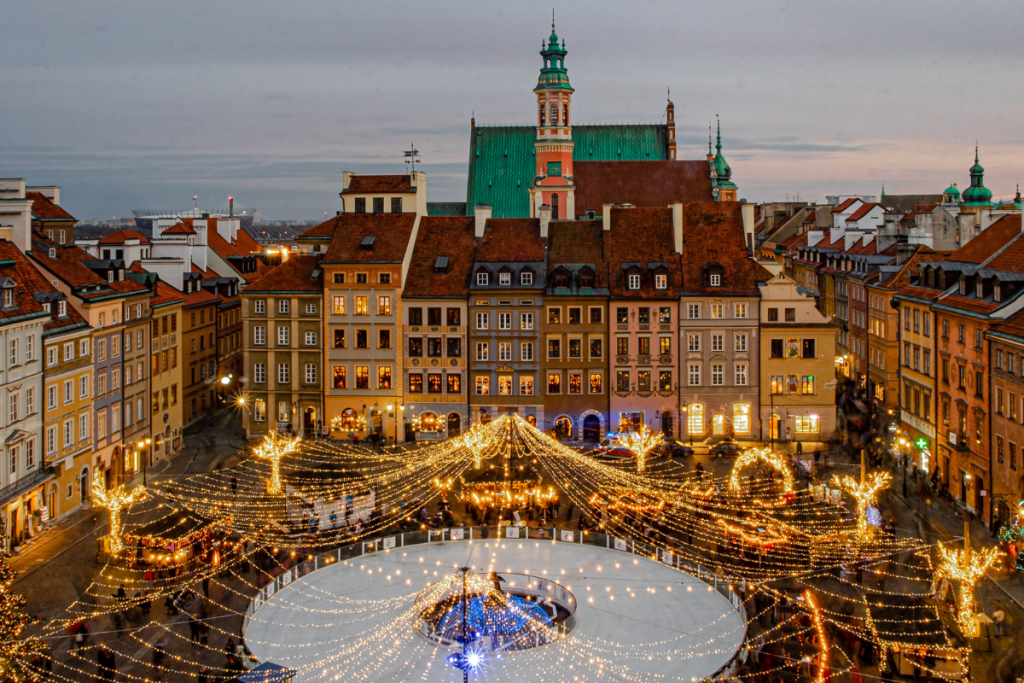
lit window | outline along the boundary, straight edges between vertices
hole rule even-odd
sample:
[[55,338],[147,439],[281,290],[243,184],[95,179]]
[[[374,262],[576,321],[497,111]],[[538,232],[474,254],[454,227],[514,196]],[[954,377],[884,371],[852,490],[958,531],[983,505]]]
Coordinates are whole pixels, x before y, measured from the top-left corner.
[[696,403],[692,403],[687,406],[687,425],[688,433],[694,435],[700,435],[704,434],[704,408],[703,404]]
[[817,433],[819,430],[819,418],[817,415],[801,416],[794,416],[795,424],[795,429],[796,433]]

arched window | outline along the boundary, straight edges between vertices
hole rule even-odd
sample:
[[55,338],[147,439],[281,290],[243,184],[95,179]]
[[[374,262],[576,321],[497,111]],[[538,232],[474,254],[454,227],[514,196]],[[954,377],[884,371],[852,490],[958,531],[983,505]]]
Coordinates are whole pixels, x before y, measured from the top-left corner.
[[543,104],[539,105],[539,125],[542,126],[546,125],[545,108]]
[[348,408],[343,411],[341,415],[341,429],[346,430],[353,430],[357,428],[357,415],[354,409]]
[[558,125],[558,104],[551,104],[550,107],[551,125]]
[[552,194],[551,205],[552,210],[551,217],[555,220],[559,219],[559,203],[557,194]]
[[564,103],[563,108],[563,115],[562,117],[563,125],[568,126],[569,124],[569,114],[568,105]]

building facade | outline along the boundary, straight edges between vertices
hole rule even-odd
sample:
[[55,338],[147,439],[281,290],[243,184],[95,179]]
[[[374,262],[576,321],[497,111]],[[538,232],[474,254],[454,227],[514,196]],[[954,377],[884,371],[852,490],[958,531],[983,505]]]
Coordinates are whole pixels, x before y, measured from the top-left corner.
[[183,359],[182,375],[183,419],[186,426],[198,420],[217,404],[217,348],[215,339],[217,328],[217,313],[220,299],[202,288],[202,275],[198,273],[186,273],[183,277],[182,339]]
[[151,467],[154,463],[172,456],[180,450],[183,442],[184,415],[181,391],[182,387],[183,367],[181,353],[181,321],[185,299],[182,294],[165,283],[158,282],[156,295],[151,300],[151,339],[150,373],[151,391],[150,408],[152,428],[148,444],[143,438],[143,448],[138,448],[143,468]]

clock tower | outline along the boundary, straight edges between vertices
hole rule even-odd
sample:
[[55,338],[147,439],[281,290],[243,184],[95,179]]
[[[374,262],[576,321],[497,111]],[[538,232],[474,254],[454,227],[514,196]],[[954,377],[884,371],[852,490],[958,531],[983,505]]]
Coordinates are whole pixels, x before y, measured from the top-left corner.
[[531,217],[536,217],[542,205],[550,205],[552,219],[574,219],[573,148],[571,121],[571,96],[573,92],[564,63],[566,52],[564,39],[560,45],[553,20],[551,34],[546,43],[542,42],[541,53],[543,64],[535,91],[537,101],[535,150],[536,174],[531,189]]

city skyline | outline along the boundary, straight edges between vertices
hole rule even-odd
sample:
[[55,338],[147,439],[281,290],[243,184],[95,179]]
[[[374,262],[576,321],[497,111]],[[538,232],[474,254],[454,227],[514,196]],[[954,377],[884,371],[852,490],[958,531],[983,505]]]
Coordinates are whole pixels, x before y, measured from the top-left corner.
[[[0,175],[65,186],[64,205],[81,218],[129,216],[132,208],[186,209],[197,194],[200,207],[220,207],[228,196],[270,218],[314,220],[340,208],[341,172],[401,173],[403,151],[413,142],[422,152],[431,201],[464,201],[470,116],[482,125],[531,123],[534,78],[540,65],[539,41],[547,35],[550,8],[539,3],[491,10],[453,3],[436,12],[411,4],[387,10],[306,3],[300,12],[274,7],[133,8],[56,6],[48,13],[31,6],[13,8],[0,49],[7,68],[0,82],[15,97],[5,100]],[[1019,140],[1010,125],[1021,108],[1006,86],[1024,54],[1008,23],[992,21],[1001,14],[996,2],[988,15],[958,13],[955,6],[914,3],[894,7],[869,3],[832,11],[797,2],[766,8],[735,3],[704,7],[641,5],[630,9],[563,3],[556,7],[559,35],[565,38],[578,122],[663,121],[667,88],[675,103],[680,158],[700,158],[706,149],[707,124],[720,114],[725,148],[743,199],[756,202],[852,193],[939,192],[951,182],[966,186],[976,138],[995,198],[1010,198],[1024,173]],[[980,31],[989,37],[983,41],[963,39]]]

